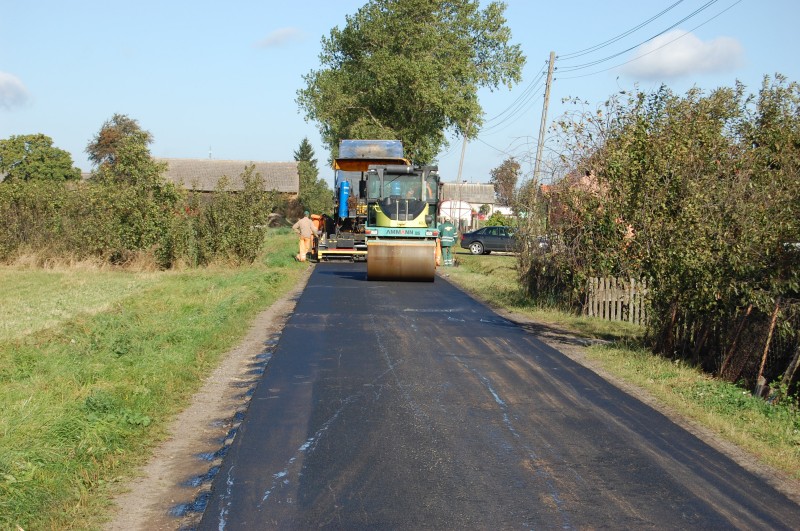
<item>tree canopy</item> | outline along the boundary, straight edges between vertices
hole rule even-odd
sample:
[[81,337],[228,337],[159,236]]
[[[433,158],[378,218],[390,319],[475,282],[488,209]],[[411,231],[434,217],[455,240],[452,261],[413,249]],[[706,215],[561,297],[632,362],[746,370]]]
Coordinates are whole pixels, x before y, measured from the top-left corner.
[[[543,257],[533,252],[523,255],[531,292],[548,293],[554,287],[566,288],[561,291],[576,297],[585,289],[587,276],[612,276],[650,279],[648,325],[656,350],[670,356],[691,353],[707,367],[716,369],[727,350],[725,332],[740,327],[742,308],[750,307],[768,316],[781,298],[796,299],[800,290],[800,256],[794,244],[800,240],[800,85],[780,76],[765,79],[758,95],[748,97],[742,84],[705,93],[695,88],[680,97],[665,87],[653,92],[616,96],[597,110],[581,110],[558,121],[560,154],[567,170],[564,180],[552,187],[549,215],[551,239],[559,243],[552,254]],[[676,338],[688,331],[681,343]]]
[[323,140],[335,156],[338,150],[338,140],[346,138],[395,138],[403,141],[407,155],[418,163],[430,163],[446,142],[446,132],[472,136],[482,122],[482,109],[478,100],[478,88],[497,89],[520,81],[525,59],[519,46],[510,44],[511,34],[504,17],[505,3],[494,1],[481,10],[479,0],[371,0],[354,15],[347,16],[344,28],[335,28],[322,40],[321,69],[312,71],[304,76],[306,87],[298,91],[298,103],[308,119],[318,123]]
[[516,186],[519,178],[520,170],[520,165],[512,156],[504,161],[501,165],[491,170],[491,175],[490,182],[493,184],[499,205],[510,206],[514,203]]
[[54,146],[51,138],[43,134],[12,136],[5,140],[0,140],[0,174],[5,174],[5,182],[39,180],[60,181],[80,179],[80,170],[73,166],[71,155],[67,152]]
[[86,152],[89,156],[89,160],[98,166],[115,163],[119,149],[126,139],[135,138],[137,143],[147,146],[152,142],[152,136],[150,132],[144,130],[139,126],[138,121],[122,114],[113,114],[111,119],[105,122],[97,134],[87,146]]

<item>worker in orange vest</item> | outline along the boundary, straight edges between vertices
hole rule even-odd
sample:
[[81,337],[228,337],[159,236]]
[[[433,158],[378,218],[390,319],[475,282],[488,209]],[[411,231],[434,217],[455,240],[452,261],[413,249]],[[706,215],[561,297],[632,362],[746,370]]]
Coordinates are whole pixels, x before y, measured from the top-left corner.
[[312,245],[311,252],[314,257],[318,256],[317,255],[317,250],[319,242],[319,237],[321,236],[323,224],[323,219],[322,215],[316,214],[311,214],[310,218],[312,222],[314,228],[314,232]]
[[299,252],[295,259],[296,261],[303,262],[307,261],[307,255],[312,248],[313,242],[313,238],[315,234],[315,229],[312,221],[309,217],[309,211],[305,210],[304,213],[304,217],[298,220],[291,228],[299,235]]

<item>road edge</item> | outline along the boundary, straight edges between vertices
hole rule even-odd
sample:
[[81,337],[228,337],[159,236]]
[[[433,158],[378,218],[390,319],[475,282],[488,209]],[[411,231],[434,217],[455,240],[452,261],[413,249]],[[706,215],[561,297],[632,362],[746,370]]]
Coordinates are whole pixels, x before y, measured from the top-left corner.
[[230,443],[241,416],[247,408],[252,392],[268,360],[268,352],[279,336],[306,286],[314,267],[310,265],[297,282],[289,291],[254,318],[246,335],[239,343],[222,356],[220,362],[191,400],[188,406],[170,422],[165,440],[154,448],[146,464],[141,467],[136,477],[129,481],[111,501],[116,508],[103,528],[108,531],[155,530],[185,529],[195,527],[202,516],[204,494],[209,491],[212,477],[210,473],[221,460],[221,448],[226,448]]
[[625,393],[643,402],[707,444],[719,451],[742,467],[760,478],[800,506],[800,481],[795,480],[787,474],[759,460],[757,456],[724,438],[696,421],[667,406],[646,390],[618,377],[604,369],[600,364],[588,358],[585,349],[594,342],[551,324],[542,323],[527,316],[490,303],[461,288],[458,284],[449,280],[443,273],[437,271],[437,276],[465,294],[489,308],[503,318],[518,326],[532,328],[540,332],[528,330],[531,334],[577,363],[590,370]]

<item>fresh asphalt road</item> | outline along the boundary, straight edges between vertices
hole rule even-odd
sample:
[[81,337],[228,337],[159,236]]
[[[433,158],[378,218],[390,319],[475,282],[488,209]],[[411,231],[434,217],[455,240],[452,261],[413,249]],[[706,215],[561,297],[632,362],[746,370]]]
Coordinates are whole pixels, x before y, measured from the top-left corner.
[[800,529],[800,506],[660,414],[499,316],[439,277],[433,283],[367,282],[365,264],[317,264],[284,330],[217,476],[199,529],[384,529],[683,528]]

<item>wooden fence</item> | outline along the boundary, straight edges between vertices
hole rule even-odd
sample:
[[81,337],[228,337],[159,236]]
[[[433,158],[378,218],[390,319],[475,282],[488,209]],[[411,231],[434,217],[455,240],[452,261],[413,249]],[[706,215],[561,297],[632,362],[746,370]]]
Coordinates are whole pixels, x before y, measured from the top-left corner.
[[587,302],[584,308],[584,315],[615,321],[626,321],[636,324],[646,324],[646,310],[647,284],[645,280],[627,279],[619,279],[615,277],[602,277],[589,278],[587,292]]

